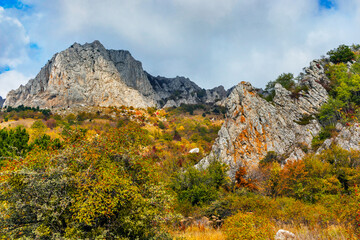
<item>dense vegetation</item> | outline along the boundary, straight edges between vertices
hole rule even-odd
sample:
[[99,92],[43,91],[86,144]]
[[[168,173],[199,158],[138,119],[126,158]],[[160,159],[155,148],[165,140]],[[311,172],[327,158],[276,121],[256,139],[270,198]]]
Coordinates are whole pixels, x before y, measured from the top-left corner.
[[[36,108],[6,108],[0,114],[0,239],[200,239],[271,239],[279,228],[285,228],[295,233],[301,239],[358,239],[360,235],[360,195],[360,151],[347,151],[337,146],[316,155],[309,146],[299,146],[308,153],[302,160],[284,163],[285,157],[270,151],[257,168],[248,168],[245,164],[239,168],[233,180],[227,177],[228,166],[213,158],[208,166],[194,166],[209,152],[223,121],[225,108],[205,105],[183,105],[178,108],[158,110],[154,108],[138,109],[124,107],[96,108],[81,111],[61,110],[54,113]],[[313,149],[319,146],[325,139],[335,135],[334,127],[338,122],[349,125],[358,123],[360,96],[360,65],[355,61],[348,70],[348,48],[354,54],[349,60],[359,59],[354,47],[341,47],[329,52],[330,60],[333,55],[339,60],[325,66],[329,82],[330,99],[322,108],[318,116],[305,116],[298,123],[304,125],[314,118],[318,118],[323,126],[322,132],[314,138]],[[278,82],[295,95],[305,89],[298,84],[292,74],[286,73],[267,85],[267,100],[272,101],[275,94],[274,87]],[[199,150],[190,153],[195,147]]]

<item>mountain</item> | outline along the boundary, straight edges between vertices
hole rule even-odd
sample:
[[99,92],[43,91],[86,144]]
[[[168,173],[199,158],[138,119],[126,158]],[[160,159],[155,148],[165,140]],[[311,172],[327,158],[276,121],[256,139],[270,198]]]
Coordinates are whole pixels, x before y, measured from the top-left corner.
[[304,149],[311,148],[311,144],[313,137],[317,135],[321,129],[321,125],[315,116],[318,112],[322,104],[326,102],[328,98],[328,93],[324,87],[328,82],[324,69],[325,62],[320,60],[315,60],[306,69],[299,86],[302,90],[296,94],[287,90],[280,84],[275,84],[275,96],[272,102],[269,102],[259,95],[257,90],[247,82],[241,82],[235,87],[226,101],[227,113],[227,117],[212,148],[210,155],[203,159],[200,163],[207,165],[210,159],[214,158],[219,159],[227,163],[230,167],[230,176],[234,177],[235,173],[239,166],[245,165],[249,167],[256,166],[266,155],[270,151],[286,156],[286,160],[293,159],[295,160],[300,159],[305,155]]
[[2,107],[4,102],[5,102],[5,99],[2,99],[1,95],[0,97],[0,109]]
[[128,51],[120,50],[108,50],[98,41],[81,45],[76,43],[67,49],[54,55],[40,71],[36,77],[30,80],[27,84],[9,92],[3,106],[17,106],[21,105],[45,108],[56,108],[76,106],[119,106],[123,105],[144,108],[149,107],[178,106],[182,103],[188,104],[203,103],[212,103],[224,99],[229,93],[222,87],[206,90],[201,88],[187,78],[182,77],[170,78],[152,76],[143,70],[141,62],[134,59]]

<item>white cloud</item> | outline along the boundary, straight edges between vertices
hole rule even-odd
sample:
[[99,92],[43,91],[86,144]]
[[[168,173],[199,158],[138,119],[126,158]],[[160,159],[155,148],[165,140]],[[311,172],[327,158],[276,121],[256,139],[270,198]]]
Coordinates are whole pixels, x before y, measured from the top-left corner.
[[8,92],[13,89],[17,89],[20,85],[21,84],[25,85],[30,78],[31,77],[25,76],[21,73],[13,70],[10,71],[5,72],[1,74],[0,75],[0,96],[3,98],[5,98]]
[[22,63],[27,57],[27,47],[29,43],[29,38],[26,33],[25,28],[17,18],[12,16],[0,6],[0,65],[6,65],[12,67],[14,67]]
[[[35,75],[53,54],[66,48],[76,41],[82,43],[98,39],[108,48],[129,50],[133,56],[142,62],[144,69],[152,74],[172,77],[178,75],[185,75],[203,87],[210,88],[221,84],[228,88],[244,80],[249,81],[260,88],[283,72],[292,72],[296,75],[313,59],[325,55],[327,51],[343,44],[360,43],[360,33],[357,29],[360,24],[360,2],[356,0],[338,0],[336,9],[321,9],[315,0],[222,0],[171,0],[167,1],[155,0],[142,1],[138,0],[56,0],[52,1],[24,0],[32,6],[32,12],[23,14],[19,19],[23,24],[32,41],[38,43],[43,49],[40,61],[33,65],[20,66],[15,70],[22,72],[25,68],[29,74],[24,75]],[[16,23],[12,29],[5,29],[9,34],[22,33],[17,38],[24,45],[27,34]],[[9,58],[15,60],[22,59],[22,51],[15,52],[17,57]],[[0,33],[0,42],[3,37]]]

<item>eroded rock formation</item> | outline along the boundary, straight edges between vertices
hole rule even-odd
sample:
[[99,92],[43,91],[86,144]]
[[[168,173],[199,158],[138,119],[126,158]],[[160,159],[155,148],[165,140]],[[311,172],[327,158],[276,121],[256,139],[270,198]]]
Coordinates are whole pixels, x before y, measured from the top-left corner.
[[299,159],[304,156],[303,146],[310,147],[313,136],[317,135],[321,128],[320,124],[316,119],[311,117],[317,113],[322,104],[326,102],[328,98],[328,94],[322,84],[327,81],[321,61],[313,61],[309,68],[305,69],[306,73],[300,85],[303,86],[303,90],[295,94],[283,88],[280,84],[276,84],[275,89],[275,95],[273,102],[269,102],[262,98],[249,82],[241,82],[235,87],[226,101],[227,113],[227,117],[220,131],[209,156],[199,162],[206,165],[211,158],[215,158],[220,159],[230,165],[230,176],[233,177],[239,165],[256,166],[260,160],[264,158],[268,151],[272,151],[286,156],[290,159]]
[[188,104],[205,103],[221,100],[227,96],[227,92],[221,87],[206,91],[188,79],[183,77],[170,78],[154,77],[144,71],[141,62],[134,59],[128,51],[120,50],[108,50],[98,41],[82,45],[75,43],[69,48],[57,54],[44,66],[36,77],[30,80],[27,84],[9,92],[4,105],[15,107],[21,105],[45,108],[75,106],[118,106],[123,105],[143,108],[157,106],[178,106],[182,103]]

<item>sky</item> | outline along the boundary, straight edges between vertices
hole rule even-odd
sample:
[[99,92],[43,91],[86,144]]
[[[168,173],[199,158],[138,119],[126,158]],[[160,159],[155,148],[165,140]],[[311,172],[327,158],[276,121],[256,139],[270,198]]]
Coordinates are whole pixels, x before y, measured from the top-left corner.
[[29,79],[33,78],[55,53],[64,50],[76,42],[82,44],[99,40],[107,49],[120,49],[129,50],[134,58],[142,62],[144,70],[153,75],[169,77],[186,76],[203,88],[212,88],[219,85],[229,88],[242,81],[248,81],[256,87],[264,87],[268,81],[274,80],[279,74],[291,72],[296,76],[314,59],[318,58],[342,44],[360,44],[360,0],[197,0],[20,0],[0,0],[0,96],[5,97],[7,92],[27,83]]

